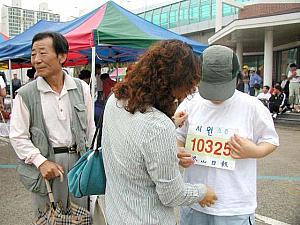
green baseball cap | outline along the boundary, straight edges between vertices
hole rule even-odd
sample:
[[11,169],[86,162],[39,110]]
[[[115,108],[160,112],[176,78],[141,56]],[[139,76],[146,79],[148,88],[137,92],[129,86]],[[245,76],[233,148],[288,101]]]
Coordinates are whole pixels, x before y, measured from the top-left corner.
[[237,76],[239,74],[240,68],[237,56],[230,48],[224,46],[218,45],[214,45],[209,47],[205,50],[201,56],[202,62],[202,75],[201,80],[199,84],[199,92],[201,96],[205,99],[215,101],[224,101],[232,97],[234,93],[236,88]]

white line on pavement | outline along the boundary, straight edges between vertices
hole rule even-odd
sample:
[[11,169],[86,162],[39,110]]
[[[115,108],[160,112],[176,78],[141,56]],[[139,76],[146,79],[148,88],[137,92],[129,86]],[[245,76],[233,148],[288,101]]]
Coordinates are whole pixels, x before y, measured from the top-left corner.
[[266,223],[264,224],[277,225],[291,225],[271,218],[267,217],[257,214],[255,214],[256,219],[259,223],[259,221]]

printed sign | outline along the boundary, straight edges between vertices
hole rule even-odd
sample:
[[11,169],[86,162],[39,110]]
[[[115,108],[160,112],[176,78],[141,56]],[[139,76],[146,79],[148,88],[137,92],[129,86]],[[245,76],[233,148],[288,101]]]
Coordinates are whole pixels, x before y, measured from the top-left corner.
[[196,164],[206,166],[213,167],[230,170],[235,170],[235,160],[230,155],[230,148],[227,142],[237,131],[236,129],[216,127],[212,126],[202,125],[190,125],[189,128],[185,146],[186,150],[190,152]]

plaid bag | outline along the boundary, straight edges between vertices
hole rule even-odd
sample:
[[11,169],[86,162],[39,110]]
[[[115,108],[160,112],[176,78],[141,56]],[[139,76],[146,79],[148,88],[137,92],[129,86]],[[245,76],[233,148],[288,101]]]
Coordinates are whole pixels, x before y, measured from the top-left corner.
[[71,206],[65,210],[63,210],[60,206],[56,205],[58,206],[55,209],[50,206],[44,211],[39,213],[39,215],[35,222],[33,222],[33,225],[86,225],[91,225],[91,221],[89,213],[89,211],[82,207],[79,207],[78,205],[71,203]]
[[67,209],[63,209],[62,204],[57,203],[57,204],[54,203],[54,199],[52,191],[50,186],[49,181],[46,180],[46,184],[50,201],[50,205],[47,205],[45,210],[40,212],[38,216],[32,224],[33,225],[92,225],[89,211],[86,209],[75,204],[71,202],[69,207]]

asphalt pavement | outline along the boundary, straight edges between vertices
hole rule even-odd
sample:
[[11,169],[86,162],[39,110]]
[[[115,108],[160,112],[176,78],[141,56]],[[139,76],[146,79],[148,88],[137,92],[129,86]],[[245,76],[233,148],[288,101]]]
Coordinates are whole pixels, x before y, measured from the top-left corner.
[[[256,225],[270,224],[277,225],[300,225],[300,134],[300,126],[283,126],[281,125],[276,127],[279,136],[281,145],[275,152],[263,159],[258,160],[258,170],[257,191],[258,207],[256,213]],[[25,190],[21,184],[18,176],[15,170],[16,156],[9,142],[6,138],[0,138],[0,225],[29,225],[33,217],[33,211],[31,207],[30,193]]]

